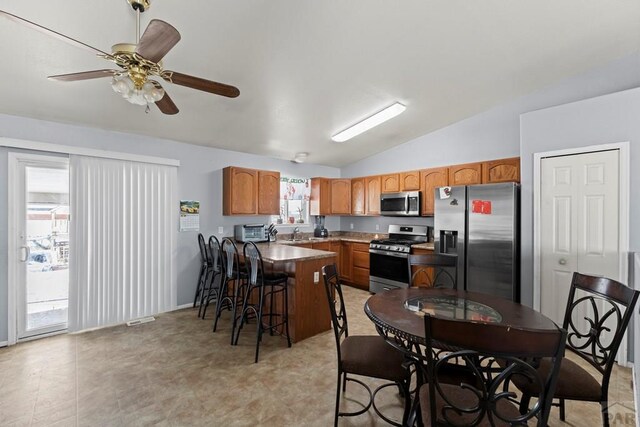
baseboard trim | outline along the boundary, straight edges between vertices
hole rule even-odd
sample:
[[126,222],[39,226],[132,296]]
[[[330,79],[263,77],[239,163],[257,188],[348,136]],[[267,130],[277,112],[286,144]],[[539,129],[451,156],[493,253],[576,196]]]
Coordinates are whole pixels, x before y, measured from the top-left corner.
[[175,307],[175,309],[173,310],[172,311],[184,309],[187,308],[191,308],[193,305],[193,303],[188,303],[186,304],[180,305]]
[[8,345],[8,341],[0,341],[0,348],[3,347],[7,347]]

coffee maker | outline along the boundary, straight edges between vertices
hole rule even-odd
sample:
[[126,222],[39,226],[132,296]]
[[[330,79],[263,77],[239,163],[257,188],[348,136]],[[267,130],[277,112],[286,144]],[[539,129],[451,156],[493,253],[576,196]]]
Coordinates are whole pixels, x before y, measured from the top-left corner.
[[314,223],[315,223],[314,230],[314,237],[328,237],[328,231],[324,226],[325,220],[325,216],[315,216]]

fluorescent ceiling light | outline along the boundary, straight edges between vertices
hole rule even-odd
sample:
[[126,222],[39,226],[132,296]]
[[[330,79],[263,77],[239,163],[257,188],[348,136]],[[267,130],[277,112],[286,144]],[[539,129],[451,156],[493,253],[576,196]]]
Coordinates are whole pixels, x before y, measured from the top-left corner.
[[331,140],[338,142],[344,142],[388,120],[402,113],[406,108],[405,104],[395,103],[394,104],[358,123],[331,137]]

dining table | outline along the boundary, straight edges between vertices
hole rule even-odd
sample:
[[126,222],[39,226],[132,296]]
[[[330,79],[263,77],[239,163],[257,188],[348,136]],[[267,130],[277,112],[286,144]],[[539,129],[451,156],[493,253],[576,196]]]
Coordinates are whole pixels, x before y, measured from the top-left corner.
[[412,287],[401,289],[395,289],[375,294],[366,301],[364,309],[366,314],[375,325],[378,332],[391,344],[410,353],[416,354],[417,349],[425,345],[424,315],[428,314],[435,317],[456,321],[465,321],[485,323],[499,323],[522,329],[546,331],[557,330],[558,326],[550,319],[539,312],[525,305],[500,297],[482,293],[443,288],[428,288]]

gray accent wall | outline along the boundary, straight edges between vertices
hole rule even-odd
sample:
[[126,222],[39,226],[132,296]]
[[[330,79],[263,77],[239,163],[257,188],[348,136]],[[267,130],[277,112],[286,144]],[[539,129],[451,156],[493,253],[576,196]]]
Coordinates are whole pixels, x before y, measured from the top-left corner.
[[[523,304],[533,305],[532,260],[532,171],[532,153],[549,149],[557,149],[630,140],[637,136],[635,129],[640,123],[628,107],[635,108],[628,95],[615,95],[618,92],[640,87],[640,54],[627,56],[559,83],[542,91],[536,92],[425,135],[411,141],[342,168],[341,177],[356,177],[501,158],[520,156],[522,172],[522,194],[521,295]],[[418,223],[420,219],[404,220],[400,218],[342,217],[341,228],[347,231],[352,223],[356,231],[375,232],[377,223],[384,232],[384,225],[390,223]],[[530,132],[530,125],[521,128],[521,117],[536,117],[536,111],[560,105],[554,113],[541,113],[548,120],[536,122],[536,132],[561,132],[549,142],[530,134],[522,135],[526,141],[521,142],[521,132]],[[598,117],[587,116],[584,121],[568,112],[575,108],[563,106],[581,100],[587,100],[585,106],[577,109]],[[589,99],[613,93],[611,99],[595,101]],[[638,224],[632,227],[632,235],[638,243]],[[634,175],[633,179],[637,195],[639,177]],[[639,165],[636,150],[632,149],[635,162]],[[637,199],[635,205],[635,219],[639,215]],[[431,225],[432,218],[424,218],[424,223]],[[593,106],[591,111],[586,105]]]
[[525,303],[532,304],[533,296],[533,157],[535,153],[629,141],[630,161],[629,215],[630,221],[629,240],[630,252],[640,252],[640,200],[638,196],[640,192],[640,150],[640,89],[637,88],[528,113],[521,116],[521,136],[522,226],[521,246],[522,262],[522,290],[527,289]]
[[[204,235],[216,234],[219,226],[224,226],[224,236],[232,236],[234,224],[255,223],[269,223],[269,216],[228,217],[222,215],[222,167],[235,166],[280,171],[283,176],[307,177],[316,176],[339,177],[339,168],[308,164],[297,164],[287,161],[249,154],[211,148],[142,136],[5,115],[0,115],[0,137],[4,137],[72,146],[79,146],[103,150],[178,159],[181,163],[178,173],[178,195],[180,199],[200,200],[201,204],[200,228]],[[0,147],[0,342],[7,340],[7,294],[8,290],[7,277],[7,178],[8,153],[11,149]],[[177,305],[192,303],[196,284],[199,260],[196,232],[180,232],[178,236],[177,254],[178,288]],[[326,226],[330,231],[339,230],[340,220],[336,217],[327,217]],[[301,231],[313,231],[310,227],[301,227]]]

